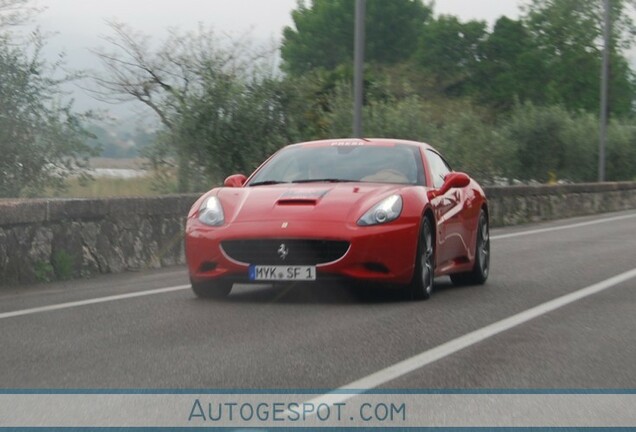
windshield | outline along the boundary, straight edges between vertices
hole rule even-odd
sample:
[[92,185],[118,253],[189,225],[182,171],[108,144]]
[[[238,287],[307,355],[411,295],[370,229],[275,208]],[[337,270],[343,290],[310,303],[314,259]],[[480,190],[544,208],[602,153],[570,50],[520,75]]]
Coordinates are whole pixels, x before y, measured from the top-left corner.
[[380,183],[417,184],[424,185],[424,178],[422,164],[419,150],[416,146],[405,144],[398,144],[394,146],[358,146],[352,147],[330,146],[298,146],[285,149],[279,152],[258,171],[250,181],[248,186],[282,183],[325,182],[361,182]]

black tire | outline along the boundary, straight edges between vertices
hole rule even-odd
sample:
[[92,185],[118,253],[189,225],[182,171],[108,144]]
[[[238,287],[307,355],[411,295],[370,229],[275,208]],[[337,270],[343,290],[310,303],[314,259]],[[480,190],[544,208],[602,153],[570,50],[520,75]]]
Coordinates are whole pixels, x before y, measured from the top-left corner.
[[488,218],[486,213],[482,208],[480,215],[478,225],[477,237],[475,255],[475,262],[472,270],[469,272],[454,274],[450,276],[453,283],[457,285],[480,285],[485,283],[489,275],[490,261],[490,248],[489,225]]
[[435,267],[434,258],[434,240],[431,222],[428,218],[424,218],[422,222],[418,244],[416,258],[415,267],[411,283],[406,288],[406,294],[409,299],[414,300],[426,300],[430,298],[432,294],[434,286],[434,271]]
[[213,281],[199,282],[195,282],[191,281],[192,289],[196,296],[200,298],[214,298],[218,299],[226,297],[230,292],[233,286],[233,281],[227,280],[211,280]]

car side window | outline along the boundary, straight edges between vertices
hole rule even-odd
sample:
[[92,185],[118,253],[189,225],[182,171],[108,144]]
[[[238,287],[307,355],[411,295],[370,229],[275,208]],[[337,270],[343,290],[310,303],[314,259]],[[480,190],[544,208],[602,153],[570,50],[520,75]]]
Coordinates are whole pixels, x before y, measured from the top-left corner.
[[439,188],[443,185],[445,176],[453,170],[450,167],[446,162],[440,155],[435,152],[431,150],[426,150],[426,154],[428,162],[429,167],[435,188]]

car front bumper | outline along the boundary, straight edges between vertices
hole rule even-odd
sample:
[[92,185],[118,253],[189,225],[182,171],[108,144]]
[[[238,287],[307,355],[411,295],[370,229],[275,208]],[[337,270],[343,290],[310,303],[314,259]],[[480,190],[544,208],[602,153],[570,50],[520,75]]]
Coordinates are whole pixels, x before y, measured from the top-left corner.
[[233,279],[237,281],[249,281],[248,272],[250,264],[258,265],[264,263],[254,262],[240,262],[228,256],[221,246],[222,241],[235,240],[274,240],[282,242],[295,239],[314,240],[336,240],[349,242],[349,248],[343,256],[335,261],[318,264],[311,262],[301,263],[305,265],[316,265],[316,282],[337,278],[345,278],[373,282],[404,284],[410,282],[413,272],[419,232],[419,221],[399,220],[381,225],[360,227],[356,225],[331,222],[308,222],[298,221],[286,223],[278,221],[237,223],[219,227],[210,227],[191,217],[186,226],[185,246],[186,258],[191,279],[197,283],[218,278]]

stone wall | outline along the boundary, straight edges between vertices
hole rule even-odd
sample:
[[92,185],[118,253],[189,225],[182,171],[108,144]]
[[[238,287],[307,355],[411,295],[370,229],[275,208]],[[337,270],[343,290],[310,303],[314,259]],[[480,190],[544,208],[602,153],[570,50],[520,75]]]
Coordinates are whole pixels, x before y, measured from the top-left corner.
[[619,183],[594,183],[588,184],[523,186],[497,187],[486,188],[486,193],[489,201],[490,217],[491,225],[495,227],[581,216],[599,213],[632,209],[636,208],[636,182],[623,182]]
[[86,277],[99,273],[112,273],[180,264],[184,262],[183,239],[185,217],[197,195],[175,195],[152,198],[68,199],[0,200],[0,286],[13,284]]
[[[180,264],[184,262],[183,237],[185,216],[198,195],[175,195],[152,198],[0,200],[0,286],[89,276],[100,273],[112,273]],[[523,186],[487,188],[492,226],[501,226],[636,208],[636,182],[547,186]]]

